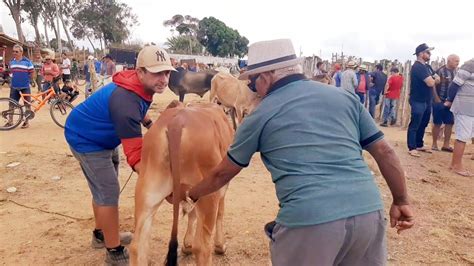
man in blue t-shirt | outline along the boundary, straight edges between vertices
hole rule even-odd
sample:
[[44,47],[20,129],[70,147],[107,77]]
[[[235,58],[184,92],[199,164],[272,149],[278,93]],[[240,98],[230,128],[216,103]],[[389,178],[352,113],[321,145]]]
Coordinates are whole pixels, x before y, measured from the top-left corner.
[[411,108],[411,117],[407,133],[407,144],[410,156],[420,157],[419,151],[423,152],[432,153],[429,148],[424,147],[424,142],[423,140],[426,128],[429,123],[431,112],[433,90],[436,89],[435,85],[440,83],[440,77],[436,74],[428,63],[430,59],[431,52],[434,48],[424,43],[417,47],[414,55],[417,55],[417,60],[413,65],[410,74],[411,84],[409,101]]
[[[34,80],[34,66],[32,62],[27,58],[23,56],[23,46],[16,44],[13,47],[13,54],[14,58],[10,61],[9,66],[10,71],[12,74],[11,87],[10,94],[10,98],[16,101],[19,101],[21,97],[20,92],[24,94],[31,94],[30,86],[30,82]],[[29,127],[28,117],[24,122],[21,128],[25,128]],[[12,122],[12,117],[10,117],[9,120],[5,126],[6,127],[10,126]],[[24,104],[29,111],[30,105],[26,102]],[[24,96],[26,101],[30,101],[30,96]]]
[[383,71],[383,67],[380,63],[376,65],[376,70],[370,74],[373,86],[369,88],[368,96],[369,98],[369,112],[372,117],[375,117],[375,110],[376,106],[379,102],[381,93],[383,92],[387,81],[387,76]]
[[93,200],[92,204],[95,220],[95,229],[92,235],[92,248],[106,248],[106,265],[128,265],[129,256],[126,248],[121,244],[129,244],[131,240],[131,233],[119,233],[119,220],[118,205],[120,192],[118,177],[119,160],[117,148],[121,143],[128,163],[133,170],[139,173],[140,167],[142,144],[142,125],[149,128],[152,122],[146,115],[155,93],[163,93],[168,85],[170,71],[174,71],[169,56],[166,51],[152,44],[143,48],[137,56],[137,70],[122,71],[113,76],[113,82],[103,87],[76,107],[67,118],[65,126],[65,137],[73,154],[79,162],[90,188]]
[[382,265],[386,263],[385,224],[382,201],[376,183],[362,155],[363,149],[367,150],[375,159],[392,192],[393,202],[390,212],[391,225],[401,231],[414,226],[413,215],[408,200],[403,169],[395,153],[383,138],[383,134],[377,127],[369,114],[352,92],[306,79],[290,39],[256,42],[250,46],[248,52],[248,71],[241,74],[240,79],[250,79],[251,85],[263,99],[255,111],[244,119],[237,131],[226,158],[202,181],[184,194],[183,208],[189,211],[198,199],[221,188],[249,164],[254,153],[259,152],[263,162],[270,173],[275,186],[280,208],[275,221],[267,224],[264,229],[270,240],[272,265]]

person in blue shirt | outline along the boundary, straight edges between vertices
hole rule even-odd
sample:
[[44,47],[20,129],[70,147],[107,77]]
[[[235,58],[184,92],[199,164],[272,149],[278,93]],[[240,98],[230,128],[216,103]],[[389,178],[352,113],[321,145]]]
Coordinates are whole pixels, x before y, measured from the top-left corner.
[[396,154],[384,139],[382,134],[369,114],[352,92],[306,79],[290,39],[255,42],[248,49],[248,71],[241,74],[240,79],[249,79],[257,92],[263,99],[254,112],[245,118],[237,131],[226,158],[202,181],[182,195],[184,210],[189,211],[200,198],[219,189],[226,184],[244,168],[248,166],[254,153],[259,152],[265,166],[271,174],[275,187],[280,209],[275,221],[265,225],[265,232],[269,236],[272,265],[385,265],[387,257],[385,242],[385,222],[381,197],[373,176],[362,155],[364,148],[374,157],[392,193],[393,201],[390,211],[390,225],[400,231],[413,227],[414,220],[406,189],[404,171]]
[[410,156],[420,157],[420,152],[432,153],[430,148],[424,147],[424,138],[425,130],[430,121],[433,95],[433,91],[436,90],[436,84],[440,84],[440,77],[436,74],[428,63],[430,59],[431,52],[434,48],[422,43],[416,49],[415,54],[417,58],[411,69],[410,76],[410,92],[409,101],[411,108],[411,117],[407,132],[407,144]]
[[[16,101],[19,101],[21,97],[19,92],[26,94],[31,94],[30,84],[34,79],[35,75],[33,63],[27,58],[23,56],[23,47],[17,44],[13,46],[13,59],[10,61],[9,66],[10,71],[12,74],[10,94],[10,98]],[[30,120],[26,119],[23,124],[21,128],[29,128],[29,121]],[[10,117],[5,127],[11,126],[12,118]],[[29,111],[30,105],[26,102],[24,104]],[[31,101],[30,96],[26,96],[25,99],[27,101]]]
[[376,106],[379,102],[381,93],[383,92],[387,81],[387,76],[383,71],[383,67],[380,63],[376,65],[376,70],[370,74],[373,86],[369,88],[368,94],[369,100],[369,112],[373,118],[374,116],[375,118],[375,110]]
[[130,232],[119,233],[119,218],[118,205],[120,192],[118,177],[119,160],[117,147],[121,144],[128,163],[133,170],[140,173],[142,142],[142,125],[149,128],[153,122],[146,115],[155,93],[163,93],[168,86],[170,71],[174,71],[169,56],[166,51],[153,45],[143,47],[138,55],[137,60],[137,69],[118,72],[113,77],[113,82],[103,87],[72,110],[66,121],[64,134],[73,154],[79,162],[92,194],[92,206],[95,219],[95,228],[92,235],[92,247],[97,248],[107,248],[105,261],[107,265],[128,265],[129,257],[127,249],[122,245],[130,243],[132,237]]

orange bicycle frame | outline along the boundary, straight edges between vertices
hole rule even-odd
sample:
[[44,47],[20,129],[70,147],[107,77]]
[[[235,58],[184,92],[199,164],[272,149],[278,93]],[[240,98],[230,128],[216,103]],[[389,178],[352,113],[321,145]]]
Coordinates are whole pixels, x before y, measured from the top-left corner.
[[[50,87],[49,89],[43,92],[36,94],[25,94],[20,92],[20,96],[24,103],[28,103],[30,106],[34,107],[34,112],[36,112],[42,108],[47,102],[49,99],[56,95],[57,95],[53,87]],[[27,97],[30,96],[33,100],[31,102],[26,100],[25,97]],[[46,95],[45,99],[41,99],[41,98]],[[34,104],[34,103],[38,102],[39,104],[38,105]]]

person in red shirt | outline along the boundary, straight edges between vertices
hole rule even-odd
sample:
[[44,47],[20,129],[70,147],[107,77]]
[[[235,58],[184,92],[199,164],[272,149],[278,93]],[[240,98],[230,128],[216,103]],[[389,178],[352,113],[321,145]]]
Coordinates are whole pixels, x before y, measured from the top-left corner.
[[383,119],[383,123],[379,125],[387,128],[388,124],[388,120],[390,119],[390,125],[394,125],[396,122],[396,112],[395,108],[398,100],[400,97],[401,89],[403,85],[403,76],[399,74],[399,70],[396,66],[391,69],[391,74],[385,87],[385,97],[384,104]]
[[59,81],[61,72],[57,64],[53,63],[50,55],[45,56],[45,61],[40,72],[43,77],[44,82],[42,91],[46,91],[47,90],[52,86],[53,86],[55,90],[59,95],[59,86],[57,85],[57,81]]

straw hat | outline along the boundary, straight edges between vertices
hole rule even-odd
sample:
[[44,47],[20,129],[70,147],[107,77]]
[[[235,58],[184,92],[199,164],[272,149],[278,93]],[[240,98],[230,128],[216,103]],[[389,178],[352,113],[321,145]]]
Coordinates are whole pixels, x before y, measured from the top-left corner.
[[346,62],[346,67],[349,68],[355,69],[357,67],[357,63],[354,61],[353,60],[349,61],[347,64]]
[[367,71],[367,66],[365,65],[361,65],[359,68],[359,70],[366,71]]
[[292,43],[290,39],[279,39],[267,41],[257,42],[249,46],[247,71],[238,76],[240,80],[248,79],[249,76],[260,73],[266,72],[291,66],[301,63],[301,59],[297,57]]

